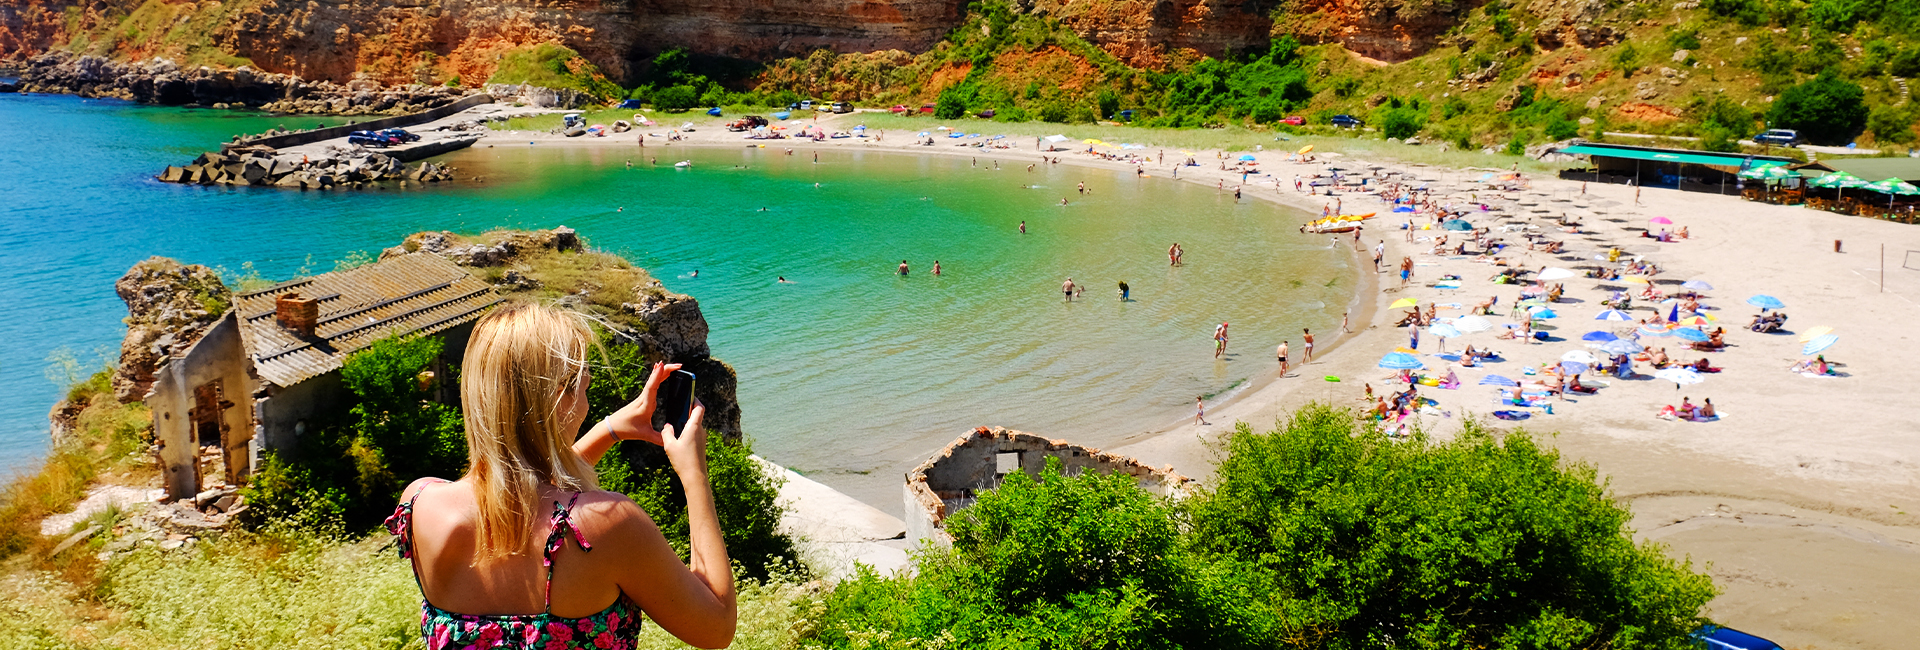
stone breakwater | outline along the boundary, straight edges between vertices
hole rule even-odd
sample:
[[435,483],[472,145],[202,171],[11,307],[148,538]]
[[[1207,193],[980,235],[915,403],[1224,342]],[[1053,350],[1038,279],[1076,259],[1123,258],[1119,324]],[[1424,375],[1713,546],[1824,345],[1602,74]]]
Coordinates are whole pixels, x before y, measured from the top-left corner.
[[392,115],[414,113],[449,104],[477,91],[451,87],[415,85],[384,87],[372,81],[354,81],[343,84],[326,81],[308,81],[293,75],[262,72],[245,66],[233,69],[184,68],[163,57],[137,62],[118,62],[100,57],[53,51],[28,59],[19,70],[18,92],[54,93],[120,99],[152,104],[220,108],[247,108],[287,114]]
[[395,157],[357,147],[329,147],[330,154],[317,159],[305,154],[282,154],[269,147],[256,146],[203,154],[184,167],[169,166],[157,178],[163,182],[206,185],[266,186],[293,189],[340,189],[363,188],[382,181],[434,183],[453,180],[454,168],[429,162],[410,167]]

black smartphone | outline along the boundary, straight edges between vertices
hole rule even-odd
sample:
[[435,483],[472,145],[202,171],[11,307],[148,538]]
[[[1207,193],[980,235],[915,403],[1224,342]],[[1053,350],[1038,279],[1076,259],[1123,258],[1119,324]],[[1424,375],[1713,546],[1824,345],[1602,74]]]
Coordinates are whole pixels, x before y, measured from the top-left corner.
[[693,406],[696,375],[685,370],[676,370],[663,380],[657,391],[656,408],[656,417],[664,425],[672,425],[676,434],[684,433]]

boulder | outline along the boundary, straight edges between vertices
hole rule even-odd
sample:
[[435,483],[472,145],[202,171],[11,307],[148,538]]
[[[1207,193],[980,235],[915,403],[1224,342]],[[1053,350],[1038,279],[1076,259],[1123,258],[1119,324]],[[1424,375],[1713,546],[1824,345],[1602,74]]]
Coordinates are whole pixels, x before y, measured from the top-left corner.
[[124,403],[143,400],[155,380],[154,373],[162,359],[185,352],[232,304],[231,292],[212,269],[199,265],[184,265],[165,257],[151,257],[134,265],[115,284],[115,291],[127,306],[129,315],[125,320],[128,330],[122,342],[119,363],[112,380],[116,398]]
[[174,183],[181,183],[185,177],[185,170],[179,167],[169,166],[157,178],[163,182]]

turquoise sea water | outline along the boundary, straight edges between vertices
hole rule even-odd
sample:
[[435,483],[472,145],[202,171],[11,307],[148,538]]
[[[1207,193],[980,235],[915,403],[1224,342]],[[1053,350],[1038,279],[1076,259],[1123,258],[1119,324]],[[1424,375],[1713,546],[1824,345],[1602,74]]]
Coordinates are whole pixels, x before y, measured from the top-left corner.
[[[151,174],[239,131],[255,131],[285,120],[46,97],[0,98],[0,258],[0,456],[16,468],[35,460],[44,449],[44,414],[58,393],[42,372],[49,351],[65,345],[89,359],[97,346],[117,346],[124,309],[111,284],[134,261],[155,254],[234,270],[248,260],[270,278],[326,269],[353,250],[376,252],[417,230],[574,226],[595,246],[626,255],[675,290],[699,298],[710,324],[713,353],[737,367],[745,427],[762,454],[890,511],[898,510],[900,474],[971,426],[1002,425],[1099,446],[1190,418],[1194,396],[1221,393],[1273,370],[1272,346],[1307,327],[1334,328],[1357,279],[1346,249],[1295,231],[1303,216],[1191,184],[1064,166],[1025,171],[1025,164],[977,159],[823,150],[818,164],[806,149],[786,157],[778,149],[501,146],[457,152],[444,160],[486,181],[408,191],[333,193],[175,187],[151,181]],[[1210,334],[1220,321],[1232,322],[1230,357],[1214,361]],[[1080,301],[1063,301],[1059,286],[1069,276],[1090,287]],[[1188,250],[1184,268],[1168,268],[1164,249],[1177,240]],[[38,165],[48,157],[77,162],[62,172]],[[1130,282],[1133,301],[1117,300],[1118,280]],[[904,257],[913,269],[905,278],[894,271]],[[693,160],[692,170],[673,170],[671,161]]]

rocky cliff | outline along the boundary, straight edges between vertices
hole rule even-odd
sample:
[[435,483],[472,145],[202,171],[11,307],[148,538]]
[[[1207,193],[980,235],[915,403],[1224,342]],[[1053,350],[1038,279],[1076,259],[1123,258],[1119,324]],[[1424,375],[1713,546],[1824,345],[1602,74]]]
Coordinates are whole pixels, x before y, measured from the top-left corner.
[[185,352],[232,305],[231,292],[213,270],[201,265],[183,265],[172,259],[156,256],[135,264],[115,284],[115,291],[127,306],[129,314],[125,320],[128,330],[123,340],[118,366],[112,382],[116,398],[124,403],[144,400],[155,380],[154,372],[163,358]]

